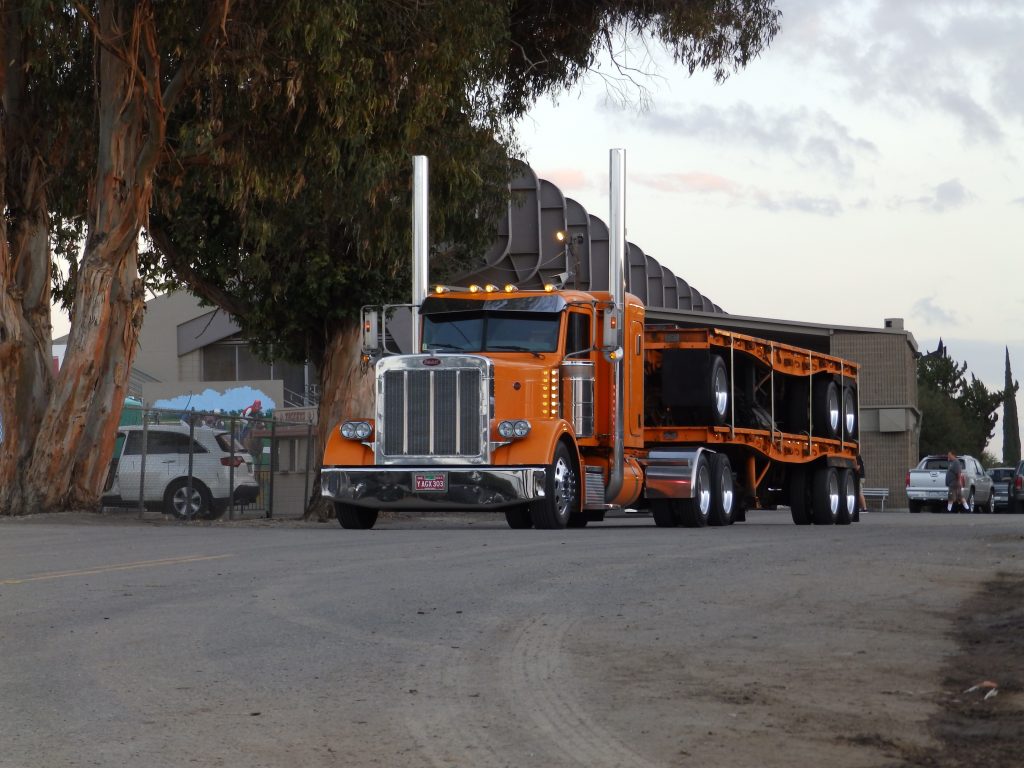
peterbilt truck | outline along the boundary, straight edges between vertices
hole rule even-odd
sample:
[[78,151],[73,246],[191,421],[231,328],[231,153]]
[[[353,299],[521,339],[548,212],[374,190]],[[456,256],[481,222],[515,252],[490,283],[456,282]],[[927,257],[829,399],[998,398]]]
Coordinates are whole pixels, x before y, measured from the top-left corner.
[[617,510],[649,511],[657,527],[722,526],[745,520],[749,510],[789,506],[795,524],[847,524],[857,519],[857,365],[833,356],[718,328],[694,328],[666,321],[648,322],[642,302],[624,290],[624,153],[612,150],[609,291],[573,290],[554,284],[531,290],[504,285],[426,286],[425,159],[419,158],[414,193],[413,354],[387,354],[386,312],[368,307],[363,316],[363,355],[374,360],[375,404],[364,416],[348,419],[330,431],[321,474],[322,494],[333,501],[342,528],[371,529],[382,510],[503,512],[509,527],[555,529],[586,526]]

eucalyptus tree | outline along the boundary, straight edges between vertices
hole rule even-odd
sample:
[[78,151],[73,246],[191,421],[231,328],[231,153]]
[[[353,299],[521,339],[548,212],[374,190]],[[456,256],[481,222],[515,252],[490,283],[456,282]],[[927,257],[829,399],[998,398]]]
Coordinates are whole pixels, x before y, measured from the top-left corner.
[[[765,49],[780,27],[773,0],[611,0],[552,4],[546,0],[449,0],[438,2],[351,0],[323,3],[229,0],[52,2],[25,0],[2,5],[6,58],[2,126],[6,219],[0,265],[0,416],[7,430],[0,458],[0,512],[18,513],[97,504],[142,320],[142,277],[188,286],[201,297],[233,313],[250,336],[280,357],[311,359],[320,366],[325,427],[366,394],[357,357],[358,306],[399,298],[408,286],[409,155],[432,156],[433,232],[449,258],[465,258],[486,242],[492,215],[501,204],[509,157],[516,154],[514,123],[541,96],[572,87],[619,35],[667,46],[687,70],[709,69],[722,79]],[[49,290],[43,271],[71,307],[72,328],[62,370],[53,378],[47,352]],[[77,233],[85,236],[84,252],[56,271],[53,243],[73,244]],[[43,121],[8,107],[19,94],[54,117]],[[146,228],[159,258],[140,261],[136,243]],[[30,260],[15,235],[24,221],[34,234]],[[34,184],[24,157],[41,162],[40,184]],[[42,132],[21,141],[18,119]]]
[[[433,276],[482,252],[494,235],[495,214],[506,202],[511,157],[517,157],[514,124],[541,96],[574,86],[606,48],[615,62],[615,42],[620,36],[668,46],[689,72],[708,67],[721,79],[759,53],[777,33],[779,18],[770,1],[740,2],[512,2],[498,4],[481,0],[457,0],[433,4],[348,3],[349,24],[327,21],[338,8],[318,8],[313,23],[272,25],[248,47],[253,59],[197,87],[196,114],[186,116],[179,153],[185,173],[157,188],[149,232],[158,262],[169,278],[234,316],[248,338],[274,357],[312,361],[320,371],[320,435],[373,396],[359,358],[359,309],[364,304],[409,301],[411,154],[431,157],[431,223]],[[200,124],[202,134],[221,138],[210,161],[198,161],[192,149],[205,145],[190,138]]]

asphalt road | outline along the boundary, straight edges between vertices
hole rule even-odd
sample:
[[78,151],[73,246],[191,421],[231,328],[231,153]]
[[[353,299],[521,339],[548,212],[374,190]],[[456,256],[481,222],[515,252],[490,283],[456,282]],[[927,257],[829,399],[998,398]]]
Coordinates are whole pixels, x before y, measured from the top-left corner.
[[[368,531],[345,531],[335,524],[259,521],[237,524],[150,524],[122,517],[62,516],[0,520],[0,768],[67,766],[589,766],[857,766],[945,765],[925,760],[941,753],[943,703],[964,694],[954,668],[965,652],[958,630],[972,601],[994,583],[1024,581],[1024,516],[871,514],[849,527],[795,527],[784,511],[751,513],[750,522],[725,529],[657,529],[647,520],[617,520],[574,531],[512,531],[498,517],[397,518]],[[1006,668],[991,668],[984,675],[1002,686],[999,695],[970,705],[1013,714],[1024,708],[1020,683]]]

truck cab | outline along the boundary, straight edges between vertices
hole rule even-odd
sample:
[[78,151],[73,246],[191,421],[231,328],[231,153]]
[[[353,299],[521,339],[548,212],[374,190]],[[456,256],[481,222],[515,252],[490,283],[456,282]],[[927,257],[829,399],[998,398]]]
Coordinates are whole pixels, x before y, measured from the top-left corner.
[[632,296],[626,301],[627,350],[608,350],[601,345],[600,329],[611,300],[607,294],[549,288],[537,291],[472,286],[462,291],[439,287],[421,303],[421,354],[382,356],[375,364],[376,401],[373,413],[345,423],[331,434],[326,450],[323,489],[354,528],[372,526],[378,509],[503,509],[511,526],[563,527],[602,517],[604,508],[635,500],[640,492],[640,470],[635,467],[615,498],[606,499],[615,430],[615,364],[621,361],[626,375],[623,448],[640,449],[643,438],[643,305]]

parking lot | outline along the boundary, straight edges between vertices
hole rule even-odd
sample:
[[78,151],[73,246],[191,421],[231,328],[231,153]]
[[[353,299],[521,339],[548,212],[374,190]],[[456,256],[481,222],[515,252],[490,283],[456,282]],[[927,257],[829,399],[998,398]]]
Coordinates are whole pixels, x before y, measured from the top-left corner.
[[749,522],[724,529],[657,529],[646,519],[621,518],[575,531],[509,530],[499,515],[390,516],[369,532],[292,519],[178,523],[115,515],[59,515],[0,520],[0,767],[77,765],[226,766],[334,765],[613,766],[1003,766],[1019,765],[1024,707],[1024,516],[869,514],[853,527],[795,527],[782,511],[752,513]]

